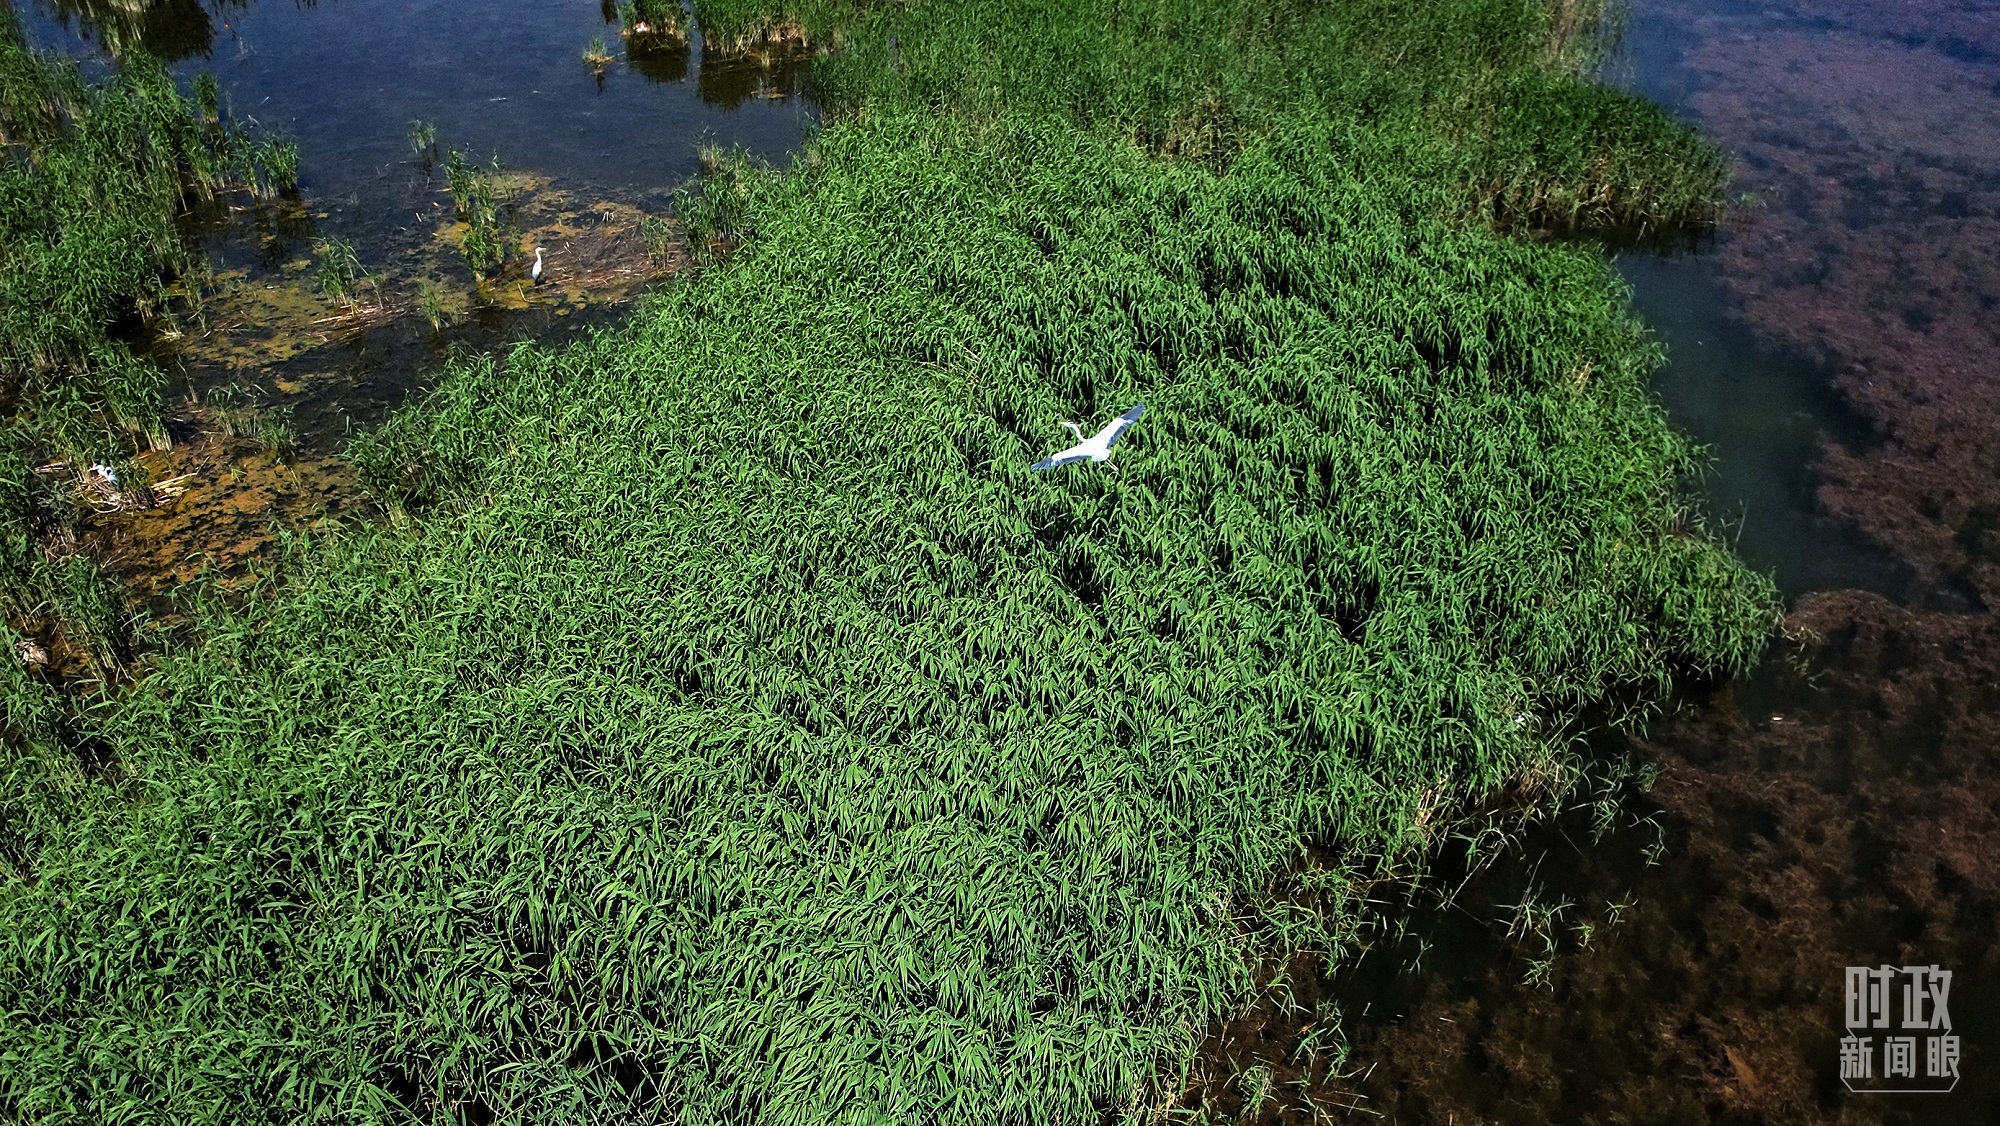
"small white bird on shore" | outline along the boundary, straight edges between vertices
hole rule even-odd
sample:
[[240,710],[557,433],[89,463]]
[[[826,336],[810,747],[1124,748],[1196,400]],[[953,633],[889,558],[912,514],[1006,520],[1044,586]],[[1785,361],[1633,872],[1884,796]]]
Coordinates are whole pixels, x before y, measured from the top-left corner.
[[90,472],[100,476],[114,488],[120,485],[115,471],[112,467],[102,464],[93,464],[90,468]]
[[544,269],[542,255],[545,248],[538,246],[535,249],[536,258],[531,270],[531,280],[533,284],[539,285]]
[[1111,446],[1134,424],[1139,420],[1144,410],[1144,404],[1139,404],[1122,414],[1094,436],[1086,439],[1078,426],[1066,420],[1060,424],[1069,429],[1078,438],[1078,444],[1057,453],[1031,466],[1031,470],[1047,470],[1085,460],[1106,464],[1114,472],[1119,468],[1109,462]]

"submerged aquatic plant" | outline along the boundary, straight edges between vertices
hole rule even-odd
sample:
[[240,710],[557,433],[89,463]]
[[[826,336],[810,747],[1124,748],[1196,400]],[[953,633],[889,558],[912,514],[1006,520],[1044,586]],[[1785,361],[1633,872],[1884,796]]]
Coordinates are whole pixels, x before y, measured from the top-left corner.
[[422,158],[427,165],[434,157],[437,149],[435,124],[421,119],[412,119],[409,124],[408,139],[413,153]]

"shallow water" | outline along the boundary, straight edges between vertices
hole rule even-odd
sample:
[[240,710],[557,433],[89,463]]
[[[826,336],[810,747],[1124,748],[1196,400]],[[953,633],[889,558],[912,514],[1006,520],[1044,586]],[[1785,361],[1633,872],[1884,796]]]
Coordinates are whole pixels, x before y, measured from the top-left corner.
[[[169,427],[177,448],[140,457],[155,480],[176,479],[188,490],[165,509],[105,516],[86,537],[100,558],[145,591],[207,559],[237,575],[267,547],[270,518],[295,525],[356,508],[352,476],[337,457],[351,432],[375,425],[433,376],[454,348],[495,354],[524,338],[550,342],[621,321],[635,296],[678,264],[648,252],[639,223],[669,214],[672,190],[697,174],[702,147],[736,148],[781,164],[817,123],[804,87],[810,52],[782,45],[752,55],[709,52],[697,29],[684,49],[626,54],[613,7],[595,0],[446,3],[435,0],[170,0],[133,6],[96,0],[42,0],[17,7],[31,44],[82,59],[87,72],[102,76],[118,54],[142,47],[165,59],[185,89],[204,71],[217,79],[223,116],[254,135],[291,138],[300,148],[299,192],[268,201],[237,193],[187,219],[218,275],[198,306],[181,307],[182,324],[150,325],[136,342],[168,372]],[[455,148],[482,166],[496,156],[507,171],[501,217],[517,256],[486,281],[475,279],[456,247],[460,234],[439,162]],[[298,448],[289,466],[258,455],[254,444],[220,438],[204,401],[230,387],[249,387],[252,407],[288,419]],[[316,242],[329,237],[350,242],[367,276],[351,305],[318,292]],[[580,56],[593,37],[602,38],[616,61],[595,75]],[[436,128],[433,153],[413,149],[410,123],[422,119]],[[537,245],[546,247],[544,284],[531,286],[527,271]],[[422,309],[427,288],[444,311],[436,327]]]
[[[111,52],[140,45],[167,59],[184,87],[205,71],[218,79],[224,115],[255,134],[290,137],[301,151],[299,206],[246,205],[203,225],[205,249],[221,271],[240,270],[247,284],[312,289],[303,269],[286,278],[281,266],[309,259],[314,238],[347,239],[371,274],[433,277],[469,291],[472,278],[448,279],[449,262],[422,254],[451,219],[442,174],[412,151],[409,125],[417,118],[435,125],[438,153],[460,148],[481,164],[494,157],[525,181],[521,205],[564,192],[572,215],[606,202],[658,216],[667,212],[671,189],[696,174],[701,146],[739,147],[781,163],[815,125],[815,110],[802,91],[809,56],[796,52],[758,59],[712,55],[696,33],[686,50],[625,57],[613,11],[599,0],[464,2],[411,0],[165,0],[135,14],[100,0],[38,0],[20,11],[32,43],[104,65]],[[295,407],[302,442],[325,451],[337,448],[349,427],[370,425],[433,368],[452,341],[489,350],[510,339],[559,337],[583,322],[607,323],[632,290],[601,285],[562,304],[490,292],[468,297],[456,331],[438,334],[406,317],[321,346],[316,333],[286,353],[321,350],[273,377],[314,388],[310,397],[272,395],[271,405]],[[234,379],[238,373],[191,347],[169,347],[163,356],[198,388]],[[547,246],[551,280],[588,272],[561,241]],[[598,36],[618,59],[599,78],[584,64],[580,53]],[[529,228],[509,277],[520,281],[537,232]]]
[[[1696,254],[1669,258],[1625,254],[1617,263],[1671,358],[1654,383],[1671,419],[1716,455],[1703,487],[1746,559],[1776,574],[1804,651],[1782,644],[1749,681],[1697,693],[1642,738],[1598,740],[1661,765],[1659,784],[1631,812],[1656,822],[1579,849],[1579,813],[1532,831],[1444,909],[1427,900],[1406,911],[1410,939],[1380,946],[1329,984],[1354,1034],[1353,1078],[1326,1086],[1332,1104],[1393,1122],[1982,1123],[2000,1121],[2000,575],[2000,125],[2000,12],[1985,0],[1925,4],[1636,0],[1613,81],[1667,104],[1737,154],[1736,187],[1761,201]],[[1853,1095],[1840,1080],[1845,966],[1936,964],[1955,971],[1951,1009],[1963,1050],[1960,1085],[1950,1095]],[[1570,903],[1545,980],[1524,983],[1543,947],[1507,938],[1508,907],[1538,887],[1544,900]],[[1430,944],[1416,972],[1397,972],[1424,941]],[[1654,866],[1641,853],[1655,838],[1668,845]]]
[[370,185],[397,183],[412,161],[407,124],[416,117],[436,124],[439,145],[461,147],[482,159],[497,153],[509,167],[547,177],[560,186],[656,193],[693,175],[704,136],[778,160],[800,143],[814,113],[800,94],[805,59],[795,58],[769,72],[740,61],[704,60],[698,29],[690,49],[636,65],[621,57],[598,82],[579,57],[592,37],[601,37],[619,55],[618,25],[599,0],[488,0],[474,4],[456,0],[244,0],[205,7],[182,0],[148,6],[141,34],[120,34],[86,13],[117,10],[114,5],[41,0],[23,9],[33,42],[75,54],[103,50],[105,44],[135,41],[174,59],[172,70],[185,82],[204,70],[216,75],[227,113],[297,139],[302,152],[301,189],[322,201],[371,200]]
[[1718,264],[1707,255],[1661,256],[1627,254],[1617,260],[1618,271],[1634,288],[1634,308],[1668,348],[1669,363],[1654,375],[1653,386],[1674,425],[1704,444],[1711,459],[1700,485],[1718,528],[1747,563],[1773,576],[1788,599],[1812,590],[1863,588],[1894,595],[1906,589],[1909,580],[1892,557],[1819,509],[1811,466],[1828,440],[1855,445],[1867,440],[1866,426],[1834,394],[1831,375],[1804,358],[1775,348],[1735,316],[1717,281]]

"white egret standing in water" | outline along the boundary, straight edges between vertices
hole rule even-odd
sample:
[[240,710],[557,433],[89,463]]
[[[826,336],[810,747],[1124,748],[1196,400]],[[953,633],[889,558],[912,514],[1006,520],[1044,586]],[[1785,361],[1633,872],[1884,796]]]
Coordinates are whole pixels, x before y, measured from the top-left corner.
[[1031,470],[1046,470],[1086,460],[1105,464],[1114,472],[1119,468],[1109,462],[1110,448],[1142,415],[1145,405],[1139,404],[1122,414],[1094,436],[1086,439],[1078,426],[1065,420],[1061,425],[1071,430],[1078,440],[1078,444],[1057,453],[1031,466]]
[[545,248],[539,246],[535,248],[536,259],[531,269],[531,280],[533,284],[539,285],[543,273],[544,267],[542,256]]

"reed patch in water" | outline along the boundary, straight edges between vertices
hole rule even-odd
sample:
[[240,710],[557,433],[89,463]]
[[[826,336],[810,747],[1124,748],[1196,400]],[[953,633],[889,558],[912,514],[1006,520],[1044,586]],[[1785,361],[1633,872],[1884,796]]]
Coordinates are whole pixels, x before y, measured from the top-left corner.
[[617,9],[621,30],[629,49],[639,51],[674,50],[686,47],[689,42],[687,19],[680,0],[622,0]]

